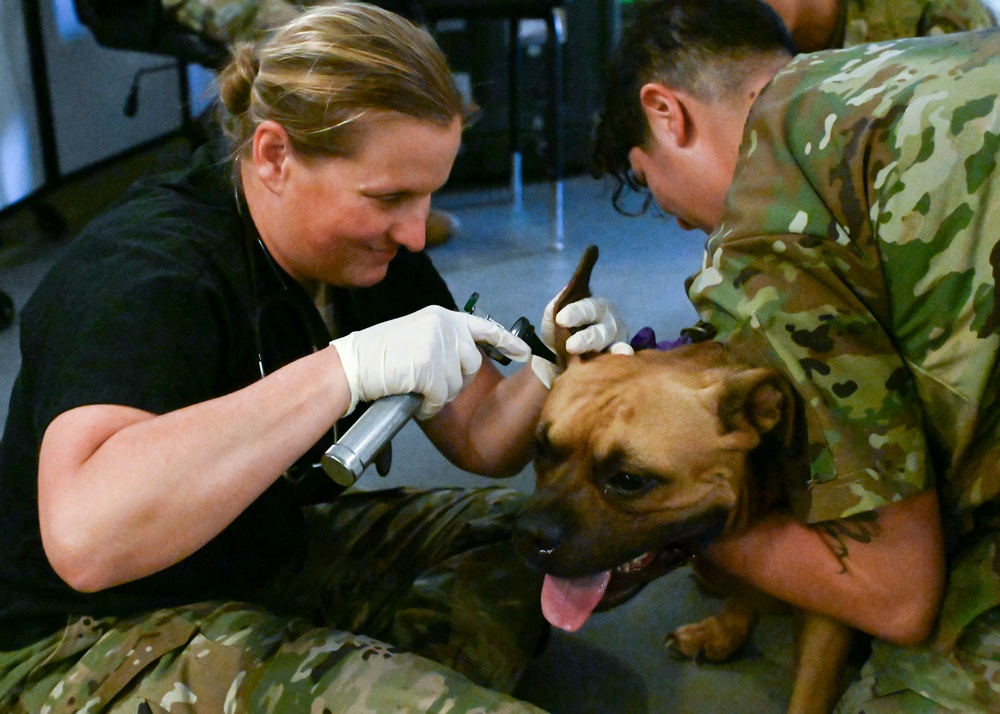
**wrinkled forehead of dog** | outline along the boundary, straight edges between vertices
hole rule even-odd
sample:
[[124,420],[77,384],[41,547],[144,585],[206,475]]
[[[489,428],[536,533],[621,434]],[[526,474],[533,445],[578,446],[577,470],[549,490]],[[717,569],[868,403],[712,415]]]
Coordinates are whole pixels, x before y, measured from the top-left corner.
[[709,429],[708,434],[718,431],[717,406],[724,380],[719,372],[701,358],[710,347],[696,346],[695,351],[684,347],[669,351],[646,350],[631,356],[603,354],[583,362],[574,362],[556,381],[544,406],[541,424],[551,442],[576,441],[582,432],[593,437],[598,431],[639,429],[648,425],[653,433],[664,433],[664,429],[681,429],[685,432]]

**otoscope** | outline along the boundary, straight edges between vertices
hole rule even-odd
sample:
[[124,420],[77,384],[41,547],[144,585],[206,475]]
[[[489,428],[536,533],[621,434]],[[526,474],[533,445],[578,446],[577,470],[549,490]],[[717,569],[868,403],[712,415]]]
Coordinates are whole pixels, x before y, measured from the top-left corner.
[[[417,411],[423,399],[422,395],[414,393],[383,397],[373,402],[344,435],[327,450],[320,461],[324,470],[336,483],[346,487],[353,485],[361,476],[366,467],[378,459],[379,474],[383,476],[388,472],[389,451],[392,439]],[[532,354],[554,363],[557,357],[544,344],[527,318],[521,316],[508,331],[527,342]],[[489,344],[481,346],[488,356],[504,366],[512,361]],[[474,292],[464,306],[464,311],[475,315],[479,294]],[[481,316],[494,322],[487,313]]]

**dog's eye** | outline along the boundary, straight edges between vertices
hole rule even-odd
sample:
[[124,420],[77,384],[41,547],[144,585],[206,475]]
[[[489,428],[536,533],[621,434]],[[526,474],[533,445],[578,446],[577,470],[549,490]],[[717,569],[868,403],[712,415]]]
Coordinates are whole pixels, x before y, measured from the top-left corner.
[[609,478],[606,483],[606,487],[611,490],[623,495],[634,496],[649,490],[654,484],[652,479],[636,474],[624,472],[618,472]]

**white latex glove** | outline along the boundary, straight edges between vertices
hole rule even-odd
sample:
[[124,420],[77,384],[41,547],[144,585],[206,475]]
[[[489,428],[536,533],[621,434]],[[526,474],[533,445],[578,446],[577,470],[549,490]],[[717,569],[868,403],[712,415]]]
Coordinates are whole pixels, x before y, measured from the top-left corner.
[[415,415],[419,419],[425,419],[434,415],[469,383],[482,364],[482,355],[475,343],[488,343],[513,360],[525,362],[530,356],[530,346],[498,324],[487,319],[437,306],[429,306],[409,315],[354,332],[330,342],[338,351],[351,392],[350,414],[360,401],[371,401],[386,396],[415,392],[423,395],[425,399]]
[[[538,334],[542,342],[554,351],[556,324],[565,328],[585,327],[569,337],[566,343],[567,352],[573,354],[608,351],[614,354],[634,354],[633,348],[627,343],[628,331],[624,321],[613,304],[606,298],[595,296],[582,299],[565,306],[557,315],[553,316],[554,306],[561,296],[561,292],[546,306]],[[534,355],[531,360],[532,369],[545,386],[550,389],[559,372],[557,365]]]

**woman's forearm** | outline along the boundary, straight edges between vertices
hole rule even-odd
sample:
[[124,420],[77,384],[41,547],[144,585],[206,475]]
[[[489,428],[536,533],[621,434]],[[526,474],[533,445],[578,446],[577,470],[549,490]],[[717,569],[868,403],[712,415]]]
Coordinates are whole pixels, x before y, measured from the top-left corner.
[[542,405],[548,392],[527,365],[505,379],[490,362],[484,362],[484,366],[470,385],[437,416],[422,425],[429,438],[452,463],[471,472],[492,477],[510,477],[521,471],[533,456],[534,432]]
[[340,373],[337,352],[331,348],[302,359],[235,393],[162,415],[116,405],[91,405],[69,411],[54,419],[43,439],[39,469],[39,513],[45,550],[55,570],[70,584],[81,590],[98,590],[149,575],[182,560],[217,535],[327,430],[348,405],[346,381]]

